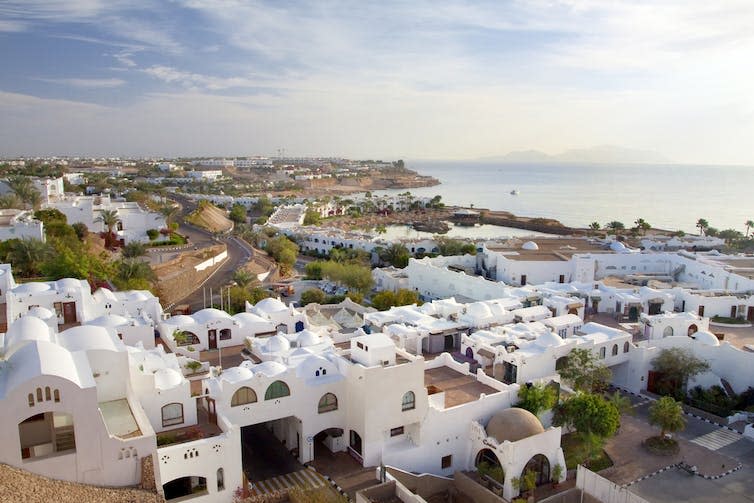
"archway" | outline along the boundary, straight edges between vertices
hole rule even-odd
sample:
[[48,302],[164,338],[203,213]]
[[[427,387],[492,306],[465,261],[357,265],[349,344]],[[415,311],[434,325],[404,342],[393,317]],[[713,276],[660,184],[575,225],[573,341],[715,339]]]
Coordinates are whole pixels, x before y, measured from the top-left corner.
[[692,336],[694,334],[698,331],[698,327],[694,324],[691,324],[688,328],[687,334],[688,336]]
[[295,331],[298,332],[304,330],[304,325],[303,321],[297,321],[295,324]]
[[674,331],[673,328],[674,327],[668,326],[663,330],[663,337],[668,337],[673,336]]
[[187,496],[199,496],[207,493],[206,477],[190,476],[186,476],[184,477],[178,478],[163,484],[163,488],[165,500],[169,501]]
[[467,347],[465,351],[465,356],[470,359],[474,359],[474,355],[473,350],[471,347]]
[[75,438],[73,416],[69,414],[56,412],[47,412],[31,416],[18,424],[19,440],[22,459],[27,459],[47,456],[56,453],[76,451],[76,442]]
[[491,449],[485,448],[479,451],[475,459],[475,466],[481,478],[488,477],[502,486],[505,482],[505,472],[496,454]]
[[521,475],[522,479],[527,470],[537,474],[536,481],[536,485],[539,486],[550,482],[550,466],[548,458],[541,454],[537,454],[528,461]]

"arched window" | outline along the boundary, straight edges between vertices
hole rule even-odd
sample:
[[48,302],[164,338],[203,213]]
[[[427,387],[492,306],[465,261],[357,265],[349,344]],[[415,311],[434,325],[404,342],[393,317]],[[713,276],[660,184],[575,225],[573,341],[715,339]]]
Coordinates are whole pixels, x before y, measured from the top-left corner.
[[43,400],[43,395],[41,387],[36,389],[36,394],[37,402],[42,402]]
[[673,336],[674,331],[672,326],[667,326],[663,331],[663,337],[668,337]]
[[618,355],[618,353],[619,349],[617,344],[614,344],[611,352],[612,356],[614,356]]
[[162,407],[162,426],[165,427],[180,424],[184,422],[183,411],[183,405],[180,403],[172,403],[166,405]]
[[290,395],[290,390],[287,384],[279,380],[272,383],[267,389],[265,393],[265,400],[269,400],[284,397]]
[[323,413],[336,410],[338,409],[338,401],[336,395],[328,392],[321,397],[319,401],[318,408],[318,413]]
[[629,351],[630,345],[628,341],[627,340],[624,344],[623,348],[623,352],[626,353],[630,352]]
[[231,406],[234,407],[251,403],[257,402],[257,398],[256,394],[254,390],[245,386],[240,388],[233,394],[231,402]]
[[415,395],[413,391],[408,391],[403,395],[402,402],[402,411],[405,411],[415,409]]
[[604,346],[600,348],[599,354],[599,358],[601,359],[605,359],[606,355],[606,349]]
[[225,489],[224,478],[224,472],[223,468],[218,468],[217,473],[217,491],[221,491]]
[[48,385],[46,388],[45,386],[45,400],[48,401],[52,399],[51,393],[51,389]]
[[232,337],[231,329],[221,329],[219,334],[220,340],[230,340]]
[[28,396],[28,404],[30,407],[34,406],[34,395],[31,393],[29,393]]

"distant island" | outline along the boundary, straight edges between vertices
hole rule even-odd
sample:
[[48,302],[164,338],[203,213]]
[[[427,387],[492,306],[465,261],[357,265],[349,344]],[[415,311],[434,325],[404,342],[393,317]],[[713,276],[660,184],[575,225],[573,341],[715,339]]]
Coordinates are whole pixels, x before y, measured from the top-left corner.
[[561,153],[552,155],[536,150],[513,151],[503,155],[480,158],[480,160],[488,161],[534,163],[547,162],[578,163],[605,163],[658,164],[673,162],[657,152],[609,145],[604,145],[579,149],[570,149]]

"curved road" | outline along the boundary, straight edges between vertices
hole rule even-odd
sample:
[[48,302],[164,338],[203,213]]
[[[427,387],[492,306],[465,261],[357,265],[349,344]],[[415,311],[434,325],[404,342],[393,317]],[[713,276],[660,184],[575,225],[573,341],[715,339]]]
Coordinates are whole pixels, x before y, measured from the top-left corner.
[[[216,237],[213,233],[206,230],[186,223],[181,219],[179,225],[179,232],[189,237],[189,242],[198,247],[203,247],[223,242],[227,245],[228,256],[218,269],[203,283],[196,285],[195,289],[174,304],[188,304],[193,312],[203,308],[206,294],[207,307],[210,305],[209,292],[211,288],[216,303],[219,304],[219,295],[220,287],[225,287],[231,282],[234,273],[254,256],[254,250],[242,240],[232,236],[224,236]],[[196,204],[183,196],[173,193],[169,196],[182,206],[181,216],[196,210]]]

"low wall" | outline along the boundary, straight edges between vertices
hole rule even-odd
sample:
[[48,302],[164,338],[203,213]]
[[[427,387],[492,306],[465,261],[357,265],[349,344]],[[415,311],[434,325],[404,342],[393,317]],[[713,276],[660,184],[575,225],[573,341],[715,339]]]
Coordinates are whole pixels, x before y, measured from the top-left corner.
[[158,278],[158,285],[160,301],[163,306],[169,306],[188,296],[214,272],[221,266],[223,260],[227,259],[227,246],[224,244],[211,247],[212,256],[199,262],[197,258],[191,257],[198,252],[186,252],[177,258],[153,268]]
[[471,498],[476,503],[502,503],[507,502],[502,497],[498,496],[475,481],[462,472],[456,472],[454,475],[454,486],[459,492]]
[[410,491],[413,492],[426,499],[433,495],[447,491],[453,486],[453,481],[454,480],[430,474],[425,474],[417,475],[391,467],[387,468],[388,473]]

